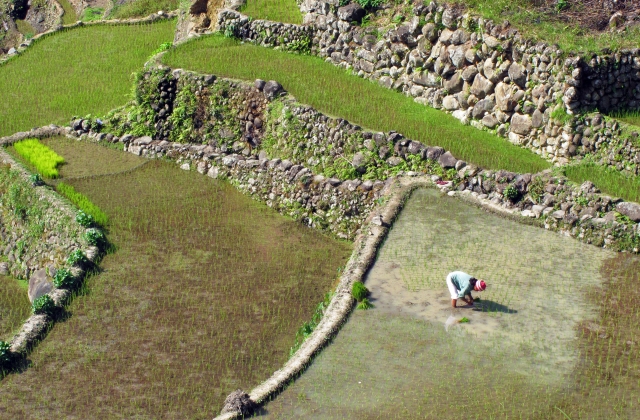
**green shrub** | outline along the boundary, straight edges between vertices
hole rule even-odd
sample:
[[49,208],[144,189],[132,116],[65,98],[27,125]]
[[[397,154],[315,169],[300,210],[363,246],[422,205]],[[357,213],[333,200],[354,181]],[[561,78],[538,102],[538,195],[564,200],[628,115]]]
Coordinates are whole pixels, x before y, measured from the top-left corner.
[[55,304],[52,298],[48,295],[43,295],[35,300],[32,305],[32,309],[34,314],[52,314],[55,309]]
[[36,139],[26,139],[14,144],[14,148],[19,155],[32,165],[46,178],[57,178],[59,174],[57,168],[59,164],[64,163],[64,159],[49,148]]
[[34,174],[30,175],[29,179],[33,186],[39,186],[43,185],[43,181],[40,175],[36,173],[37,174]]
[[357,305],[357,309],[366,310],[373,308],[375,306],[367,299],[369,298],[365,298]]
[[382,0],[356,0],[359,5],[366,9],[374,8],[379,6],[382,4]]
[[[90,227],[94,222],[102,226],[106,226],[108,222],[108,217],[101,209],[94,204],[85,196],[77,191],[71,186],[62,182],[60,182],[56,187],[57,191],[70,200],[74,205],[80,209],[80,211],[76,217],[77,222],[86,227]],[[86,220],[87,216],[91,218],[91,221]]]
[[94,218],[90,215],[82,211],[79,211],[76,216],[76,222],[85,227],[91,227],[94,223]]
[[11,345],[5,341],[0,341],[0,369],[6,368],[10,365],[13,360],[13,355],[11,352]]
[[85,264],[89,261],[88,260],[86,256],[81,250],[77,249],[71,253],[67,259],[67,263],[72,266],[74,265],[78,265],[80,266]]
[[68,269],[63,268],[58,270],[57,270],[53,280],[54,285],[58,288],[67,288],[72,287],[75,283],[76,279],[74,277]]
[[362,282],[357,281],[353,283],[352,290],[352,295],[356,300],[360,302],[361,301],[367,297],[369,293],[369,291],[366,287]]
[[518,198],[519,194],[519,193],[516,187],[512,185],[509,185],[509,186],[505,188],[503,192],[503,196],[508,200],[512,202],[516,200]]
[[90,228],[85,232],[84,236],[88,243],[95,246],[99,246],[103,244],[106,240],[104,234],[100,231],[94,228]]

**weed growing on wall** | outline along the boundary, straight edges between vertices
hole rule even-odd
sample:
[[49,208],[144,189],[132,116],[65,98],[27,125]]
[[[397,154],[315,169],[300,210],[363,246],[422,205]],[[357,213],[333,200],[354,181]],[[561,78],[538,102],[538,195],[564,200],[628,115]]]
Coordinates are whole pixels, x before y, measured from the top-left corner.
[[64,163],[64,159],[49,148],[41,143],[38,139],[26,139],[14,144],[15,151],[30,164],[34,166],[41,175],[47,178],[57,178],[59,174],[57,168],[58,165]]

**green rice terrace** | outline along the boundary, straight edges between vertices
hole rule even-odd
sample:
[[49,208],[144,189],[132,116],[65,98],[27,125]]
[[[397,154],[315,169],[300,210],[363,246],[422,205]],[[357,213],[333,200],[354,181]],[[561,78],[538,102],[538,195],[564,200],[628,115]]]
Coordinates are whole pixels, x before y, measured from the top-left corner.
[[[282,0],[148,0],[45,3],[0,0],[0,18],[9,17],[0,38],[0,412],[3,418],[152,419],[631,419],[640,419],[640,134],[640,34],[640,8],[630,1],[547,0],[429,2],[360,0],[335,2]],[[487,290],[473,292],[474,304],[453,303],[445,279],[459,269],[487,282]],[[9,55],[1,42],[27,42]],[[41,15],[55,31],[42,36]],[[507,18],[522,31],[517,38]]]

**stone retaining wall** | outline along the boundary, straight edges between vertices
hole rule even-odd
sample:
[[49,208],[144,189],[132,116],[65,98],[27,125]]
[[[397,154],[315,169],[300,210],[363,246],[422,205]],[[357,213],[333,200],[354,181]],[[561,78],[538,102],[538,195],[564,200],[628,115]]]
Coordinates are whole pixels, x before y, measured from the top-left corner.
[[[132,103],[110,115],[101,127],[95,121],[77,120],[72,123],[75,135],[85,135],[99,141],[122,142],[129,152],[154,158],[170,158],[186,169],[194,169],[213,177],[225,176],[242,190],[284,213],[315,227],[328,230],[340,237],[353,239],[388,179],[401,174],[416,175],[424,173],[434,176],[445,190],[467,191],[489,201],[494,205],[517,211],[524,217],[543,220],[548,229],[566,231],[572,236],[600,246],[638,252],[639,239],[640,205],[602,195],[589,181],[578,187],[548,171],[537,174],[520,174],[482,169],[454,157],[449,151],[408,139],[396,132],[369,132],[344,120],[329,117],[307,106],[297,103],[276,81],[248,83],[189,72],[164,68],[151,70],[140,77],[138,88],[139,103]],[[180,118],[189,122],[178,128],[170,110],[181,108]],[[154,135],[134,136],[128,132],[145,126]],[[145,116],[131,122],[127,115]],[[103,132],[91,131],[97,127]]]
[[452,10],[436,4],[415,4],[412,16],[407,16],[405,22],[394,27],[378,28],[371,26],[364,28],[356,24],[365,13],[354,4],[340,8],[335,1],[304,0],[305,25],[294,25],[250,19],[234,10],[223,10],[218,14],[219,31],[264,46],[294,50],[306,36],[311,36],[310,51],[336,65],[410,96],[417,102],[450,112],[463,123],[494,132],[515,144],[528,148],[551,162],[564,164],[588,154],[595,155],[600,162],[636,175],[640,174],[640,143],[638,133],[622,130],[619,123],[606,122],[600,114],[585,114],[597,107],[604,112],[622,107],[637,108],[640,98],[640,50],[623,51],[609,56],[600,56],[587,60],[577,56],[564,57],[563,52],[552,46],[526,40],[513,28],[467,15],[459,16]]
[[[63,308],[70,296],[70,290],[56,288],[53,284],[52,279],[57,271],[63,268],[69,269],[75,278],[81,280],[84,275],[84,268],[78,265],[70,265],[67,259],[73,251],[80,250],[91,263],[98,257],[99,249],[88,242],[85,236],[88,230],[77,222],[75,218],[77,210],[46,186],[34,186],[30,179],[31,173],[4,151],[0,149],[0,161],[6,169],[13,172],[15,180],[0,197],[0,243],[2,247],[3,261],[0,265],[2,271],[15,277],[29,280],[29,297],[32,301],[46,293],[52,298],[56,307]],[[54,320],[47,314],[33,314],[23,325],[21,329],[10,342],[10,352],[17,357],[24,357],[35,343],[45,335]],[[26,137],[46,137],[70,131],[51,126],[0,139],[0,144],[7,145]],[[32,189],[33,194],[28,194],[29,200],[19,212],[14,199],[10,197],[14,187]]]

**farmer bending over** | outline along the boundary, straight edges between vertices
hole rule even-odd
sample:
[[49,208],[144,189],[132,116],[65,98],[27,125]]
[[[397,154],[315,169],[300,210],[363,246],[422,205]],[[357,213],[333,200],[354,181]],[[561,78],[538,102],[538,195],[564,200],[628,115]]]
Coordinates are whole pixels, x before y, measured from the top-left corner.
[[486,289],[486,283],[473,277],[470,275],[461,271],[455,271],[448,274],[446,282],[451,295],[453,309],[457,307],[457,299],[462,298],[468,305],[473,305],[473,298],[471,294],[471,290],[482,291]]

